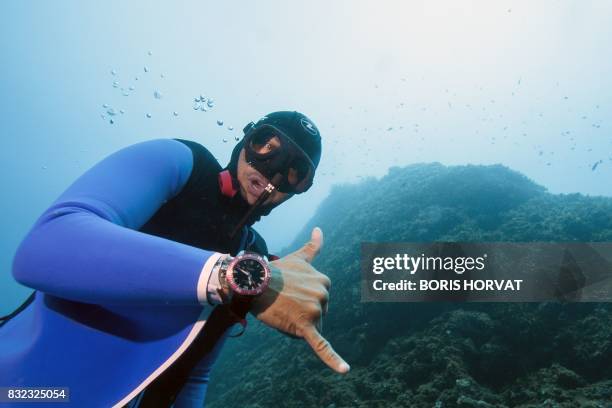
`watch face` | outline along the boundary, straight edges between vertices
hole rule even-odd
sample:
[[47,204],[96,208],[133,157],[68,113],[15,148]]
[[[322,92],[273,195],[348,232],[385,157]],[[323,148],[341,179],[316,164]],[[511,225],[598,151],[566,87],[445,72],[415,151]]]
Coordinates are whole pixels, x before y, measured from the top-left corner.
[[241,295],[260,295],[267,287],[270,277],[270,271],[268,266],[264,259],[258,255],[254,254],[246,254],[236,257],[229,266],[227,272],[227,281],[235,292]]

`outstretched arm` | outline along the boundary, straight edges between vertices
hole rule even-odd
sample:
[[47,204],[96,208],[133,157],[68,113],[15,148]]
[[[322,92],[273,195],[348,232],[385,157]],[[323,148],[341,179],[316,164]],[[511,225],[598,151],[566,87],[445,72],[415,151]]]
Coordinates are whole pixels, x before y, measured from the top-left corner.
[[17,281],[27,286],[64,298],[91,303],[108,304],[202,304],[206,302],[206,288],[211,269],[220,254],[208,251],[137,231],[165,202],[178,194],[186,183],[193,167],[193,158],[190,149],[178,140],[160,139],[135,144],[110,155],[81,176],[42,214],[19,247],[13,261],[13,275]]

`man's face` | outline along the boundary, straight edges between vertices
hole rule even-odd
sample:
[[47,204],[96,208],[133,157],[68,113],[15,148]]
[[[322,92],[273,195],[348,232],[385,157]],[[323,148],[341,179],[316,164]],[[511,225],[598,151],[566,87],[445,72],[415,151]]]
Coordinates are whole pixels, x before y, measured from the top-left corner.
[[[252,206],[268,184],[269,180],[246,162],[244,147],[240,153],[237,168],[237,176],[242,197]],[[272,194],[267,198],[263,205],[277,205],[285,201],[290,198],[293,194],[284,193],[274,190]],[[257,153],[265,153],[280,146],[280,142],[276,136],[269,140],[267,144],[263,146],[258,146]],[[289,178],[291,182],[292,175],[290,171]]]

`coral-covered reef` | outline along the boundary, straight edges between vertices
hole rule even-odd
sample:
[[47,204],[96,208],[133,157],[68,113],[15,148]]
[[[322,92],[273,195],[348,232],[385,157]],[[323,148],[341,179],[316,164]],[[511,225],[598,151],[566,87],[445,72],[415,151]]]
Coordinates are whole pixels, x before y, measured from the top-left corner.
[[381,180],[369,179],[359,184],[336,187],[296,239],[291,249],[305,242],[313,225],[321,226],[325,234],[325,245],[314,265],[333,280],[329,313],[324,320],[324,334],[340,354],[351,364],[352,370],[347,376],[337,375],[321,363],[302,341],[285,337],[251,319],[251,326],[243,337],[229,340],[213,372],[207,400],[209,407],[516,407],[612,407],[612,308],[610,304],[585,303],[360,303],[359,243],[365,241],[612,241],[612,198],[583,196],[579,194],[555,195],[518,173],[502,166],[445,166],[435,163],[394,168]]

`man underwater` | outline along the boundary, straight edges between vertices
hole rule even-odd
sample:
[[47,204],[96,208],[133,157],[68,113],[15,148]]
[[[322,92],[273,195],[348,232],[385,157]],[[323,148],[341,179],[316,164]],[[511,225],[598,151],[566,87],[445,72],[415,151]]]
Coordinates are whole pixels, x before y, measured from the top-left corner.
[[339,373],[346,373],[350,368],[318,331],[321,317],[326,312],[330,280],[309,264],[322,247],[322,230],[314,228],[310,242],[291,255],[271,261],[264,239],[250,226],[286,200],[309,189],[321,154],[321,138],[314,122],[299,112],[274,112],[244,128],[244,137],[234,148],[229,164],[223,169],[209,151],[196,142],[176,139],[160,139],[135,144],[110,155],[81,176],[44,212],[19,246],[13,262],[13,275],[17,281],[36,290],[28,300],[0,326],[0,387],[69,387],[71,404],[81,407],[203,407],[209,371],[233,322],[245,322],[247,311],[266,324],[288,335],[305,339],[322,361]]

